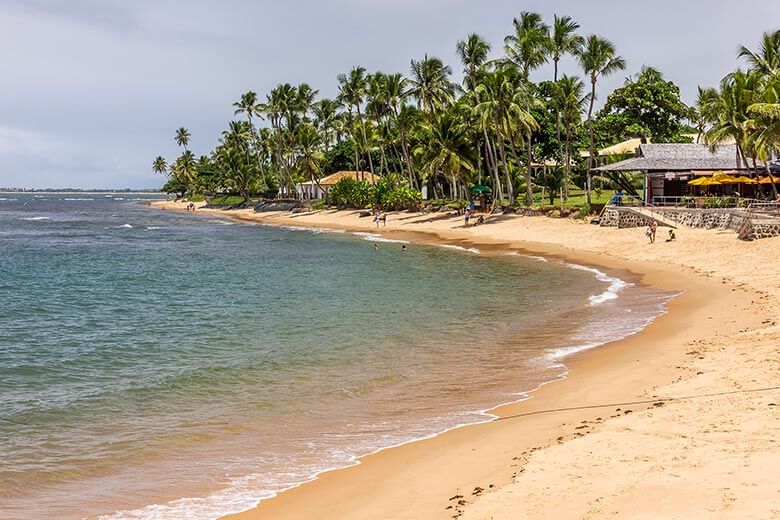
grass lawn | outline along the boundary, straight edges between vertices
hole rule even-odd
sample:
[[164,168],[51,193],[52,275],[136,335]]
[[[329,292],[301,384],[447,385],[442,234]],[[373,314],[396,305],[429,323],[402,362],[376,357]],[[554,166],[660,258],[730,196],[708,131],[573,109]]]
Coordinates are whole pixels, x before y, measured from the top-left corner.
[[[563,207],[581,207],[585,205],[586,201],[586,194],[584,190],[574,189],[576,190],[570,190],[569,198],[563,205]],[[613,190],[603,190],[599,196],[594,190],[591,194],[591,202],[594,204],[606,204],[616,192]],[[559,197],[554,198],[554,206],[559,207],[562,205]],[[546,198],[540,203],[544,206],[549,206],[549,198]]]

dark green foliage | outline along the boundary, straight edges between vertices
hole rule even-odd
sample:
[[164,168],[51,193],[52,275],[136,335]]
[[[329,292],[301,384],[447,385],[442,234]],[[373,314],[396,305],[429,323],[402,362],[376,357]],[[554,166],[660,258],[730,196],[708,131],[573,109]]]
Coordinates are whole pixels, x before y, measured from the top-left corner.
[[374,207],[390,210],[399,210],[419,207],[422,199],[420,192],[399,183],[395,175],[389,175],[374,184],[364,181],[358,181],[347,178],[341,180],[329,189],[327,202],[340,207],[361,208]]
[[360,208],[364,208],[370,206],[374,201],[373,187],[370,183],[363,181],[358,181],[348,178],[343,178],[328,190],[328,200],[330,204],[343,207]]
[[691,142],[684,134],[691,129],[684,122],[694,116],[691,109],[681,101],[679,88],[672,81],[667,81],[658,70],[644,67],[642,71],[635,79],[628,79],[625,84],[611,93],[601,111],[597,114],[594,129],[600,140],[599,145],[607,146],[631,138],[639,137],[659,142]]
[[340,171],[349,171],[354,170],[354,147],[351,141],[345,140],[326,151],[324,155],[325,159],[322,169],[324,174],[327,175]]
[[161,189],[161,191],[170,194],[175,194],[180,197],[184,195],[188,191],[188,186],[187,182],[183,179],[179,177],[171,177],[165,184]]
[[212,199],[209,203],[211,206],[226,207],[232,207],[241,205],[248,201],[247,199],[241,196],[233,195],[227,195]]

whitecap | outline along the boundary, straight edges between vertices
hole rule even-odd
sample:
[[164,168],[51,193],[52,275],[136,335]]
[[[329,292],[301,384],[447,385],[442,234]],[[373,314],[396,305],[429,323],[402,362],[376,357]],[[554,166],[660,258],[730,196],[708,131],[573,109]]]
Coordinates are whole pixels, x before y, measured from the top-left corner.
[[128,224],[122,224],[124,225],[117,226],[117,229],[125,228],[126,229],[132,229],[133,227],[132,225]]
[[18,199],[16,198],[0,198],[0,201],[18,201]]
[[155,226],[147,226],[146,229],[151,231],[152,230],[157,230],[164,229],[163,227]]
[[609,283],[607,290],[602,293],[595,295],[591,295],[588,299],[591,306],[595,306],[618,298],[618,293],[626,287],[632,285],[616,277],[612,277],[597,269],[577,264],[567,263],[565,265],[570,268],[593,273],[596,279],[603,282]]
[[39,216],[37,217],[23,217],[18,220],[29,221],[44,221],[51,220],[51,217]]
[[481,254],[480,250],[476,248],[467,248],[460,246],[448,244],[440,244],[440,247],[466,252],[469,252],[475,254]]
[[68,201],[92,201],[95,199],[91,198],[65,198],[61,200]]
[[394,239],[386,238],[378,234],[372,233],[359,232],[355,232],[354,235],[361,236],[365,240],[374,242],[385,243],[391,243],[408,244],[411,242],[404,240],[398,239]]

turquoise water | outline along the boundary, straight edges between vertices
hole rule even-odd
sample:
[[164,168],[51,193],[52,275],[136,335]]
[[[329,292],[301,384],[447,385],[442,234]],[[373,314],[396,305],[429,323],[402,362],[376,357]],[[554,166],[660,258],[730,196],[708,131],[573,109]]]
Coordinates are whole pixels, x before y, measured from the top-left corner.
[[637,331],[661,311],[668,296],[586,268],[517,255],[494,256],[412,244],[402,253],[399,243],[379,242],[373,236],[250,225],[202,215],[159,211],[141,205],[137,195],[0,195],[0,510],[0,518],[208,518],[248,508],[277,491],[309,479],[324,469],[349,465],[358,455],[489,418],[484,409],[517,399],[544,382],[562,376],[564,355]]

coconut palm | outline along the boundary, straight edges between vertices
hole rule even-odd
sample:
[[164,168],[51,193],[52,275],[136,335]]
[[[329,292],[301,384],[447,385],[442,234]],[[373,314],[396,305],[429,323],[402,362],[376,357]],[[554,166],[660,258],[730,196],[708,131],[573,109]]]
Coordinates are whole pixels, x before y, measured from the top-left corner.
[[586,185],[586,192],[587,204],[591,203],[591,170],[595,165],[595,145],[592,116],[594,104],[596,97],[596,86],[599,78],[609,75],[625,68],[626,64],[624,59],[617,55],[614,44],[606,39],[592,34],[586,39],[578,58],[581,67],[590,80],[591,86],[591,92],[587,119],[589,136],[589,161]]
[[322,134],[324,147],[327,149],[333,141],[333,138],[336,131],[336,124],[339,117],[338,111],[339,105],[337,101],[329,99],[322,99],[312,104],[312,112],[317,130]]
[[443,109],[453,101],[455,88],[448,78],[452,72],[450,67],[445,65],[439,58],[426,56],[420,61],[411,60],[411,74],[408,94],[417,99],[419,107],[427,114],[433,114]]
[[580,124],[585,106],[589,101],[590,95],[585,94],[585,85],[578,77],[565,75],[555,83],[551,102],[556,112],[560,114],[564,137],[564,158],[565,172],[563,182],[564,199],[568,198],[568,189],[571,179],[572,147],[572,141],[576,128]]
[[[456,47],[456,52],[463,66],[464,75],[467,88],[473,99],[474,106],[479,103],[479,97],[476,92],[478,76],[484,72],[486,62],[491,48],[489,43],[477,34],[473,33],[467,36],[466,40],[459,41]],[[497,167],[496,163],[490,164],[494,153],[491,149],[491,144],[486,129],[482,129],[485,146],[485,155],[490,167]],[[478,165],[477,163],[478,183],[482,182],[481,154],[478,152],[481,147],[481,143],[476,143]]]
[[558,68],[560,59],[565,55],[570,55],[577,56],[580,52],[584,43],[584,38],[576,33],[580,25],[569,16],[561,16],[555,15],[548,46],[549,50],[554,66],[554,81],[558,81]]
[[168,166],[166,161],[163,157],[158,155],[154,160],[152,164],[152,168],[155,173],[160,174],[168,174]]
[[543,22],[541,15],[533,12],[522,12],[519,19],[515,18],[513,21],[515,32],[504,39],[504,47],[506,55],[506,60],[519,68],[524,78],[528,79],[530,72],[547,62],[550,52],[549,26]]
[[[356,126],[359,127],[362,147],[362,150],[367,156],[372,182],[374,178],[374,167],[370,151],[368,149],[368,142],[362,116],[361,107],[366,93],[367,83],[366,72],[365,68],[359,66],[352,68],[348,74],[339,74],[337,78],[340,93],[339,97],[343,103],[347,105],[351,114],[352,107],[354,107],[357,117]],[[357,159],[355,167],[356,171],[360,170]],[[356,150],[361,147],[356,146]]]
[[710,147],[714,148],[725,141],[733,139],[736,144],[738,157],[746,166],[748,163],[747,156],[750,151],[750,145],[748,138],[750,131],[750,121],[751,117],[748,112],[748,108],[761,100],[760,96],[763,88],[763,76],[757,73],[748,73],[741,71],[736,71],[724,77],[718,90],[710,92],[704,110],[715,119],[714,124],[704,133],[704,140]]
[[263,105],[258,102],[257,94],[252,91],[248,91],[242,95],[241,100],[232,104],[235,108],[234,115],[242,114],[246,113],[249,131],[251,134],[251,142],[252,146],[255,150],[255,154],[258,165],[262,172],[262,162],[259,153],[259,149],[258,138],[253,125],[253,117],[262,117]]
[[187,148],[190,141],[190,134],[188,130],[184,127],[180,127],[176,132],[175,139],[177,145],[183,147],[186,152]]
[[751,70],[767,76],[776,75],[780,72],[780,30],[764,33],[761,40],[760,49],[756,52],[752,51],[745,46],[740,46],[739,51],[739,57],[744,58],[749,62]]
[[473,171],[474,167],[470,154],[470,148],[468,138],[468,129],[456,112],[457,107],[451,107],[431,115],[421,129],[421,139],[415,150],[423,163],[422,173],[428,178],[434,177],[438,173],[444,174],[450,185],[450,197],[455,200],[458,196],[458,185],[464,173]]

